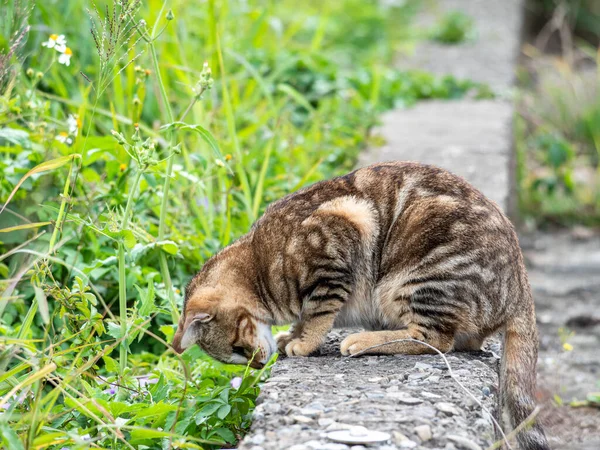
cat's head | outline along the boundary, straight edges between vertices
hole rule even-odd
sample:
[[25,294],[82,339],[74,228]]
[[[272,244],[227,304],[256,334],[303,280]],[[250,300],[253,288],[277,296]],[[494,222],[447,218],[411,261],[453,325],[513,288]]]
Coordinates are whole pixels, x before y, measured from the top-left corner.
[[185,306],[172,345],[175,350],[180,353],[194,344],[198,344],[207,354],[224,363],[239,364],[249,364],[255,368],[263,368],[277,348],[271,333],[271,326],[264,320],[255,300],[250,298],[251,294],[241,289],[224,289],[217,287],[199,287],[187,289]]

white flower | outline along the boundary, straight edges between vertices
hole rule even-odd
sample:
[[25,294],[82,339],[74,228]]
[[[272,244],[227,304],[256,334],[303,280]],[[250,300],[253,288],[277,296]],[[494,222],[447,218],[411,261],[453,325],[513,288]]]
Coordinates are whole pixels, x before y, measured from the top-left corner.
[[59,55],[58,60],[59,63],[68,66],[70,65],[70,60],[72,56],[72,51],[69,47],[65,47],[64,52]]
[[238,390],[240,387],[242,383],[243,379],[240,377],[234,377],[230,382],[231,387],[236,390]]
[[60,132],[56,137],[55,139],[64,144],[71,145],[73,142],[72,138],[71,138],[67,132]]
[[67,123],[69,132],[69,134],[75,137],[79,134],[78,133],[80,126],[80,121],[77,115],[70,114],[67,119]]
[[51,34],[48,41],[42,43],[42,46],[49,48],[55,48],[58,52],[63,53],[67,49],[66,44],[66,40],[64,35]]

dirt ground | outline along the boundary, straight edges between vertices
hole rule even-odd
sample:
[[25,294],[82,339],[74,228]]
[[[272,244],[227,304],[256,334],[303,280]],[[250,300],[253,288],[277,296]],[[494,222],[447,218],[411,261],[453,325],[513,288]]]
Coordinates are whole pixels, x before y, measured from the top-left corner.
[[600,234],[582,229],[570,231],[543,233],[520,237],[528,266],[530,279],[534,292],[540,337],[540,350],[538,371],[539,401],[543,408],[541,414],[552,448],[569,450],[600,449],[600,408],[570,406],[571,402],[585,399],[590,392],[600,392]]

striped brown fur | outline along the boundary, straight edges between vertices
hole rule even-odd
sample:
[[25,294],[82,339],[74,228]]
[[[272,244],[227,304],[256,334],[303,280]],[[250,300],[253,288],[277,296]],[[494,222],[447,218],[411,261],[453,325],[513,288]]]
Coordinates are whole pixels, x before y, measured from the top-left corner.
[[[505,336],[501,375],[501,405],[509,418],[507,427],[515,427],[534,410],[537,339],[534,306],[520,248],[512,224],[495,204],[461,178],[439,168],[415,163],[390,162],[367,167],[328,181],[319,182],[273,203],[247,234],[209,260],[187,287],[184,311],[173,345],[179,351],[195,342],[218,360],[243,363],[251,358],[254,367],[262,367],[276,347],[268,331],[271,325],[293,324],[290,331],[276,336],[278,350],[288,356],[305,356],[317,350],[332,327],[360,326],[370,331],[350,335],[341,344],[341,354],[352,355],[375,345],[403,338],[419,339],[443,351],[479,349],[485,337],[502,330]],[[522,449],[549,449],[542,429],[536,422],[517,436]],[[366,351],[387,354],[423,354],[431,350],[418,343],[402,342]]]

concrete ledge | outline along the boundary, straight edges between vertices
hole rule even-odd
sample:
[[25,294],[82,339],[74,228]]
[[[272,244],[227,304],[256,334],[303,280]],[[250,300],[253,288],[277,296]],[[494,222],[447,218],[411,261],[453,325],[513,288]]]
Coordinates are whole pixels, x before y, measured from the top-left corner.
[[419,161],[445,168],[456,174],[461,175],[506,210],[508,205],[510,180],[509,169],[512,150],[512,134],[513,106],[509,102],[498,100],[461,100],[457,101],[431,101],[421,102],[411,109],[390,111],[381,117],[382,125],[373,132],[384,138],[385,144],[381,147],[371,149],[360,157],[359,165],[364,166],[372,163],[393,160]]
[[411,55],[397,55],[396,66],[402,69],[418,69],[441,75],[452,75],[460,79],[468,79],[488,84],[495,91],[501,94],[511,90],[514,83],[515,74],[514,69],[520,45],[524,9],[522,0],[439,0],[424,4],[423,11],[419,16],[417,25],[423,29],[428,29],[433,26],[448,12],[459,11],[473,19],[474,31],[474,38],[457,45],[451,45],[425,40],[418,43]]
[[[488,414],[460,388],[450,376],[441,356],[371,356],[352,358],[340,356],[339,343],[350,331],[332,332],[319,355],[307,358],[290,358],[279,360],[273,369],[271,377],[263,386],[254,415],[254,421],[250,432],[240,444],[239,449],[266,450],[284,449],[297,450],[344,450],[352,447],[328,438],[328,432],[359,426],[390,433],[390,440],[369,446],[369,448],[385,450],[404,448],[460,448],[473,449],[486,448],[495,440],[494,427]],[[498,360],[489,352],[473,353],[451,353],[447,357],[455,375],[491,412],[496,403],[497,370]],[[498,350],[496,343],[490,343],[491,348]],[[356,450],[361,450],[364,446],[352,446]]]

